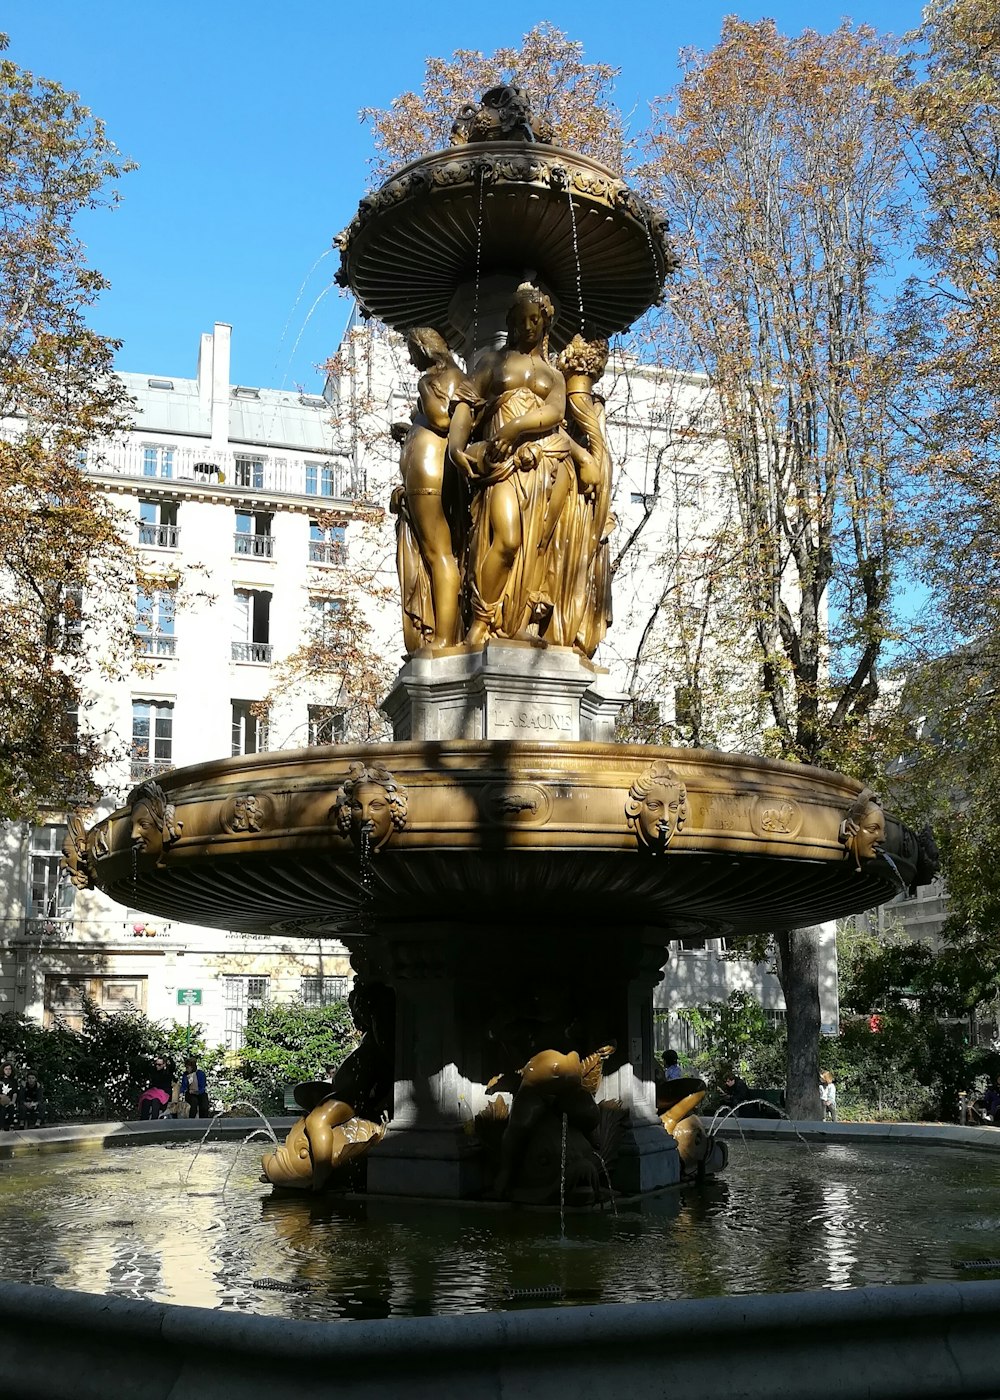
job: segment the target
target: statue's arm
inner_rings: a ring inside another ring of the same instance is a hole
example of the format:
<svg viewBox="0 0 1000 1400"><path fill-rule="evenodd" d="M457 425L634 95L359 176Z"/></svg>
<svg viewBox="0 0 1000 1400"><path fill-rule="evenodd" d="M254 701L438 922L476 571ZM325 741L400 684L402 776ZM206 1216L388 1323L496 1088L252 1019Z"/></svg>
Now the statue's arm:
<svg viewBox="0 0 1000 1400"><path fill-rule="evenodd" d="M551 431L563 422L566 411L565 381L560 373L553 371L548 380L534 388L539 402L525 413L500 426L494 434L492 441L497 445L514 446L521 438Z"/></svg>
<svg viewBox="0 0 1000 1400"><path fill-rule="evenodd" d="M452 399L446 377L440 374L428 373L421 378L418 385L418 394L420 409L429 426L436 432L445 436L449 431L451 416L450 412Z"/></svg>

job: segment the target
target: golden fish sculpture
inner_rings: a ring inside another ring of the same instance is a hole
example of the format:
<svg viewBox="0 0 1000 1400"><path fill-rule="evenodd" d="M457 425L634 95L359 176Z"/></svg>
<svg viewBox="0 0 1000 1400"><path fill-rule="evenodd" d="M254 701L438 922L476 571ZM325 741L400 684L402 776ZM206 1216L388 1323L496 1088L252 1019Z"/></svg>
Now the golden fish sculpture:
<svg viewBox="0 0 1000 1400"><path fill-rule="evenodd" d="M337 1170L371 1150L386 1134L387 1122L375 1123L356 1116L352 1106L331 1096L299 1118L290 1130L283 1145L263 1155L261 1180L283 1188L317 1192L323 1189Z"/></svg>

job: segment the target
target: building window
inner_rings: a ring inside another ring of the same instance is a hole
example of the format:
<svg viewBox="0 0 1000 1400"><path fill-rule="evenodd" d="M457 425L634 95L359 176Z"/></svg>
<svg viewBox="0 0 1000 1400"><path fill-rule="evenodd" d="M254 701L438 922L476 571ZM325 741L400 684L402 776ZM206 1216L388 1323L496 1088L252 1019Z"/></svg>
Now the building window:
<svg viewBox="0 0 1000 1400"><path fill-rule="evenodd" d="M679 507L697 507L700 503L700 478L697 473L677 472L675 478L677 503Z"/></svg>
<svg viewBox="0 0 1000 1400"><path fill-rule="evenodd" d="M318 495L326 497L333 497L337 494L336 485L336 467L332 464L316 462L305 462L305 493L311 495Z"/></svg>
<svg viewBox="0 0 1000 1400"><path fill-rule="evenodd" d="M646 507L650 501L650 497L645 492L630 492L630 505Z"/></svg>
<svg viewBox="0 0 1000 1400"><path fill-rule="evenodd" d="M699 685L677 685L674 692L674 700L675 722L677 726L694 731L700 730L702 719L702 695Z"/></svg>
<svg viewBox="0 0 1000 1400"><path fill-rule="evenodd" d="M324 1007L343 1001L347 995L347 984L348 980L346 976L305 976L300 979L300 998L304 1006L317 1007Z"/></svg>
<svg viewBox="0 0 1000 1400"><path fill-rule="evenodd" d="M84 632L83 615L84 596L82 586L70 585L63 590L62 601L58 619L59 641L61 648L66 651L78 651L82 645Z"/></svg>
<svg viewBox="0 0 1000 1400"><path fill-rule="evenodd" d="M347 563L346 524L323 526L314 521L310 521L309 562L327 565L343 565Z"/></svg>
<svg viewBox="0 0 1000 1400"><path fill-rule="evenodd" d="M146 445L143 449L143 476L165 479L172 479L174 474L174 449L170 447L164 447L156 445Z"/></svg>
<svg viewBox="0 0 1000 1400"><path fill-rule="evenodd" d="M269 634L269 620L271 595L269 591L238 589L234 591L234 604L232 646L232 660L239 662L269 663L273 657Z"/></svg>
<svg viewBox="0 0 1000 1400"><path fill-rule="evenodd" d="M234 537L234 554L269 559L273 557L273 539L271 534L272 516L271 512L246 512L236 511L236 529Z"/></svg>
<svg viewBox="0 0 1000 1400"><path fill-rule="evenodd" d="M263 489L264 483L264 471L265 459L261 457L237 454L235 458L234 480L237 486L259 490Z"/></svg>
<svg viewBox="0 0 1000 1400"><path fill-rule="evenodd" d="M142 653L147 656L162 657L176 656L175 617L176 596L174 589L159 589L147 591L140 589L137 593L135 635Z"/></svg>
<svg viewBox="0 0 1000 1400"><path fill-rule="evenodd" d="M336 641L343 611L343 600L335 597L312 596L309 600L310 631L313 639L329 645Z"/></svg>
<svg viewBox="0 0 1000 1400"><path fill-rule="evenodd" d="M126 977L118 976L72 976L46 975L44 989L45 1024L47 1028L59 1023L76 1032L83 1030L85 1001L90 1001L107 1014L131 1007L145 1011L147 999L147 977L143 975Z"/></svg>
<svg viewBox="0 0 1000 1400"><path fill-rule="evenodd" d="M226 1047L231 1050L239 1050L244 1043L247 1020L250 1010L265 1006L268 1000L269 978L265 976L228 976L223 976L224 1006L224 1032Z"/></svg>
<svg viewBox="0 0 1000 1400"><path fill-rule="evenodd" d="M232 700L232 755L249 754L267 751L268 727L266 714L253 713L260 708L259 702L247 700Z"/></svg>
<svg viewBox="0 0 1000 1400"><path fill-rule="evenodd" d="M179 531L177 523L178 507L177 502L149 499L139 499L139 544L144 546L175 549L179 544Z"/></svg>
<svg viewBox="0 0 1000 1400"><path fill-rule="evenodd" d="M318 746L342 743L346 736L346 715L344 711L330 706L322 705L309 705L308 710L308 746Z"/></svg>
<svg viewBox="0 0 1000 1400"><path fill-rule="evenodd" d="M169 769L172 765L172 735L174 706L172 702L162 701L132 700L132 715L131 776L133 780L138 781Z"/></svg>
<svg viewBox="0 0 1000 1400"><path fill-rule="evenodd" d="M66 825L52 824L32 828L30 839L27 908L28 918L33 921L64 921L70 918L75 891L60 863L63 843L67 833Z"/></svg>

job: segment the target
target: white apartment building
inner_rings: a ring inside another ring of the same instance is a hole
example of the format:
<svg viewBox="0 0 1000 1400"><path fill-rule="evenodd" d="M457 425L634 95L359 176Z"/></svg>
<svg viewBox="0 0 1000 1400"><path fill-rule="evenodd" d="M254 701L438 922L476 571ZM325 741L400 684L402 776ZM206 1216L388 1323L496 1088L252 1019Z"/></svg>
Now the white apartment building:
<svg viewBox="0 0 1000 1400"><path fill-rule="evenodd" d="M108 811L143 777L225 755L333 743L351 737L351 714L319 682L284 687L262 714L278 668L314 630L335 618L339 601L358 588L372 628L372 644L393 674L403 653L395 580L394 526L385 509L399 470L388 426L409 416L417 381L400 338L374 325L350 327L322 396L231 383L229 325L201 336L196 375L191 379L130 373L121 376L135 404L133 428L121 441L94 445L87 466L129 521L142 560L142 578L129 599L84 599L87 639L93 658L86 722L120 741L122 761L107 777ZM0 1009L75 1023L85 994L109 1009L133 1003L155 1019L185 1019L181 994L201 993L192 1013L211 1043L240 1046L248 1008L272 998L322 1004L346 995L351 973L343 945L217 931L155 920L111 902L99 891L76 891L59 866L66 814L56 812L44 826L0 832L5 877L0 886ZM622 555L615 581L615 623L597 658L648 717L653 706L663 743L690 738L690 650L703 628L708 602L699 598L698 573L715 526L728 507L726 475L704 380L618 360L606 374L608 434L616 469L613 551ZM724 960L718 940L676 944L656 999L661 1009L674 1010L744 986L780 1015L781 991L769 971ZM140 656L130 673L112 680L100 674L100 618L107 607L131 608ZM836 1023L836 948L824 993L824 1022Z"/></svg>

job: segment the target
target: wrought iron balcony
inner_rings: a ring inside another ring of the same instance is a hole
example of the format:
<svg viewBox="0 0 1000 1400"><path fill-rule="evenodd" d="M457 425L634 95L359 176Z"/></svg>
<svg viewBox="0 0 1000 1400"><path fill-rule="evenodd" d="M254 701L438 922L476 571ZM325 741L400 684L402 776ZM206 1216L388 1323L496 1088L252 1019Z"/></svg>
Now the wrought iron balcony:
<svg viewBox="0 0 1000 1400"><path fill-rule="evenodd" d="M259 558L272 559L274 541L272 535L254 534L237 532L234 536L234 554Z"/></svg>
<svg viewBox="0 0 1000 1400"><path fill-rule="evenodd" d="M133 755L130 765L130 777L133 782L141 781L169 771L174 765L172 759L151 759Z"/></svg>
<svg viewBox="0 0 1000 1400"><path fill-rule="evenodd" d="M341 542L314 541L309 541L309 562L322 565L346 566L347 562L347 548L345 543Z"/></svg>
<svg viewBox="0 0 1000 1400"><path fill-rule="evenodd" d="M142 521L139 525L139 542L140 546L175 549L179 546L179 526L167 524L161 525L150 522Z"/></svg>
<svg viewBox="0 0 1000 1400"><path fill-rule="evenodd" d="M141 652L146 656L159 657L176 657L176 637L172 634L157 632L151 632L135 631L135 636Z"/></svg>
<svg viewBox="0 0 1000 1400"><path fill-rule="evenodd" d="M272 645L268 643L252 642L234 642L232 644L232 660L236 662L267 664L271 662L273 649Z"/></svg>

